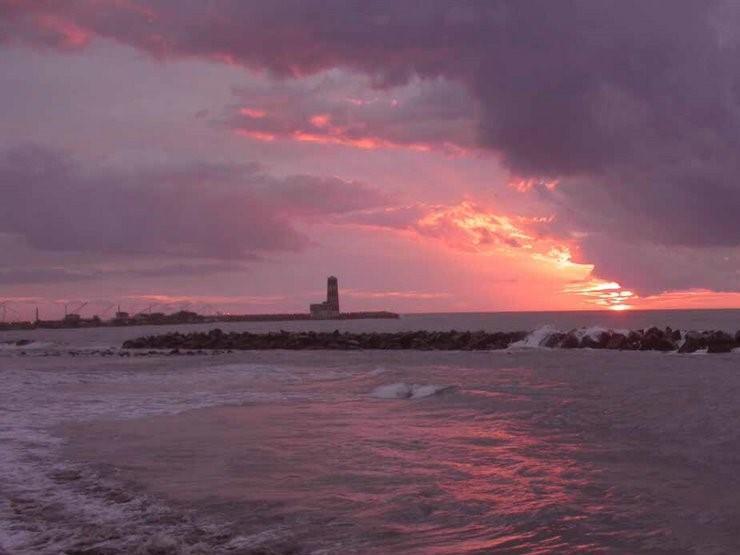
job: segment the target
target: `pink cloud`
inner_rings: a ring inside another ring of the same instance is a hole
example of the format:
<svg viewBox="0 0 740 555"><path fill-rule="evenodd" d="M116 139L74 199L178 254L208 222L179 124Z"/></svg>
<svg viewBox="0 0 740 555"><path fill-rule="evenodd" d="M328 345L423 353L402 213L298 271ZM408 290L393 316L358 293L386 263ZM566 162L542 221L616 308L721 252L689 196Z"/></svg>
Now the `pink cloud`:
<svg viewBox="0 0 740 555"><path fill-rule="evenodd" d="M346 289L342 291L342 295L353 298L366 299L398 299L421 300L428 300L447 299L451 297L451 294L447 292L434 292L412 291L371 291L351 289Z"/></svg>
<svg viewBox="0 0 740 555"><path fill-rule="evenodd" d="M365 79L335 71L296 82L281 81L255 84L234 90L239 102L226 113L223 123L243 136L262 141L273 141L277 139L325 145L338 145L364 150L391 149L406 149L423 152L436 151L455 156L465 154L475 148L475 126L469 97L461 87L447 82L427 82L415 80L405 85L385 90L374 90L368 93L370 84Z"/></svg>

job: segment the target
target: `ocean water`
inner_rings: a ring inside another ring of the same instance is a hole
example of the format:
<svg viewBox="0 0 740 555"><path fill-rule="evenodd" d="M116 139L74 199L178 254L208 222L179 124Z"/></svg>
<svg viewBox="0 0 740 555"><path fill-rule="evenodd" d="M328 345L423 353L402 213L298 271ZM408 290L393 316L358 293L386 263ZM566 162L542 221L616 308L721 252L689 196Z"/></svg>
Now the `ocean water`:
<svg viewBox="0 0 740 555"><path fill-rule="evenodd" d="M119 346L127 338L171 328L128 328L0 333L0 342L26 338L34 342L23 347L0 343L0 553L22 554L211 553L740 553L740 477L740 353L692 354L543 349L536 346L546 330L601 327L627 329L657 325L685 329L740 329L740 311L413 315L396 321L298 322L221 325L222 329L338 329L356 330L435 329L538 330L520 346L497 352L272 351L190 356L101 357L94 350Z"/></svg>

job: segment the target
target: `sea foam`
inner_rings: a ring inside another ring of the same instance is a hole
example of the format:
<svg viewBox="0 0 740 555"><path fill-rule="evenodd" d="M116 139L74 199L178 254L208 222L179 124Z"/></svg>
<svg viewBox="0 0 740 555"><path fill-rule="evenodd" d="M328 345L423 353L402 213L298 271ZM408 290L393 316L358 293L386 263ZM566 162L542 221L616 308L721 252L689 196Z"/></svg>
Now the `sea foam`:
<svg viewBox="0 0 740 555"><path fill-rule="evenodd" d="M433 396L451 390L454 386L446 385L394 383L376 387L370 394L373 397L384 399L418 399Z"/></svg>

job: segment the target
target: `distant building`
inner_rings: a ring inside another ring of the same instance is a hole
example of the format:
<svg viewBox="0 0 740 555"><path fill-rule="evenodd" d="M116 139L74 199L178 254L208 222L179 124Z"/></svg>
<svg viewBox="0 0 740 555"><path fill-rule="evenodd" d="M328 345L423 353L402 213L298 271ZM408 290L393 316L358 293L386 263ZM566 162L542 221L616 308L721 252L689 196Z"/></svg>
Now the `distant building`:
<svg viewBox="0 0 740 555"><path fill-rule="evenodd" d="M71 313L73 314L68 314L64 316L63 321L66 325L79 325L82 319L80 315L75 313Z"/></svg>
<svg viewBox="0 0 740 555"><path fill-rule="evenodd" d="M326 319L337 318L340 314L338 280L335 276L330 276L327 281L327 300L321 303L311 304L310 309L311 317L318 319Z"/></svg>

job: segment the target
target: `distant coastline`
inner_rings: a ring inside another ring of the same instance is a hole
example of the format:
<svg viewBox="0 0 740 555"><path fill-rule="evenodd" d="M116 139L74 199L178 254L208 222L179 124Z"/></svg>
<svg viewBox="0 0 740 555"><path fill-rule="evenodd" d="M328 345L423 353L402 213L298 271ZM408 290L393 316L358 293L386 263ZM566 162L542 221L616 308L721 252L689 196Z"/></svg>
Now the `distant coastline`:
<svg viewBox="0 0 740 555"><path fill-rule="evenodd" d="M135 326L197 324L237 322L265 322L333 320L386 319L398 319L401 315L388 311L360 311L340 312L338 277L328 276L327 281L326 301L309 304L309 313L282 313L227 315L222 314L212 315L202 315L192 311L182 310L169 314L161 312L142 312L132 315L118 308L114 318L104 321L98 316L83 318L78 312L89 303L84 302L73 312L68 313L65 305L65 316L59 320L40 320L37 307L35 320L6 323L0 321L0 330L66 329L83 328Z"/></svg>
<svg viewBox="0 0 740 555"><path fill-rule="evenodd" d="M97 317L89 318L74 318L66 317L60 320L23 321L0 323L0 331L46 329L63 329L138 326L195 324L231 322L309 321L324 320L392 319L400 318L399 314L387 311L366 311L339 313L328 316L318 316L308 313L284 313L262 314L226 315L203 315L188 311L181 311L172 314L156 313L148 314L144 313L133 316L117 317L110 320L103 320Z"/></svg>

